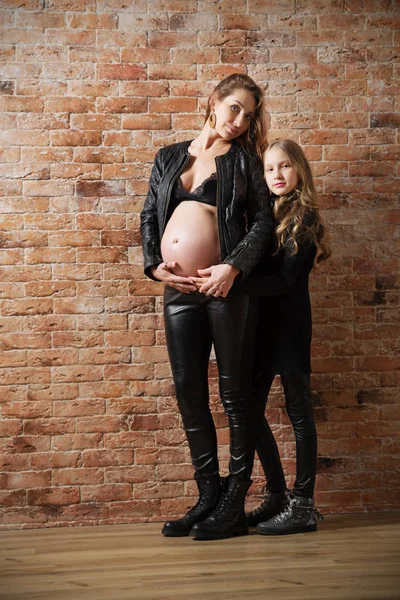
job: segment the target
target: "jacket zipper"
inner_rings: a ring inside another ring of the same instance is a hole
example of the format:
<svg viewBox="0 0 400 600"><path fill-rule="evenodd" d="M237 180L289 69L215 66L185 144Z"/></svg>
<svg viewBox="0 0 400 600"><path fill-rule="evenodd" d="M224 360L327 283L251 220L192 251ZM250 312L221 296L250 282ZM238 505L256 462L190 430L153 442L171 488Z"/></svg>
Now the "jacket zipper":
<svg viewBox="0 0 400 600"><path fill-rule="evenodd" d="M224 257L223 254L224 254L222 244L222 237L221 233L222 233L220 224L221 222L220 213L219 190L219 179L218 162L220 157L216 156L216 167L217 183L216 196L217 218L217 222L219 239L220 253L220 261L222 262Z"/></svg>

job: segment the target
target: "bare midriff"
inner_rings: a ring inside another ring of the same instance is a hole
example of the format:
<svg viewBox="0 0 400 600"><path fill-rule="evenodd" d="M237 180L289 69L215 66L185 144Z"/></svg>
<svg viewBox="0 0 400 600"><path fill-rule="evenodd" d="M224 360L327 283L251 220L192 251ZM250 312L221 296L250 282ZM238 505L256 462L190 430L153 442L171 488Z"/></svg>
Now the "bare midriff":
<svg viewBox="0 0 400 600"><path fill-rule="evenodd" d="M176 261L177 265L173 270L176 275L185 276L198 276L198 270L220 263L220 249L216 207L199 202L188 200L180 203L174 211L166 226L161 242L161 251L163 260L167 262Z"/></svg>

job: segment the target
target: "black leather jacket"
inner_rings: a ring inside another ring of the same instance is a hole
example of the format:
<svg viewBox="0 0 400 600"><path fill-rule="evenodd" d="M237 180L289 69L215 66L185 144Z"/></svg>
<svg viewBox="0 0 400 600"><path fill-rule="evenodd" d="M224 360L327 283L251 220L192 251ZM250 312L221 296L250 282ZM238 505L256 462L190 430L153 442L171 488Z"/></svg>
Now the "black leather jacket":
<svg viewBox="0 0 400 600"><path fill-rule="evenodd" d="M216 157L217 185L217 213L219 236L222 262L235 266L241 271L241 279L247 277L269 244L273 229L273 223L269 200L269 192L264 180L262 164L256 155L252 155L239 145L233 144L226 154ZM141 229L145 274L152 279L151 267L162 262L160 243L167 221L168 206L173 185L188 164L190 157L188 149L191 142L187 141L170 145L159 150L155 158L149 184L149 189L141 215Z"/></svg>

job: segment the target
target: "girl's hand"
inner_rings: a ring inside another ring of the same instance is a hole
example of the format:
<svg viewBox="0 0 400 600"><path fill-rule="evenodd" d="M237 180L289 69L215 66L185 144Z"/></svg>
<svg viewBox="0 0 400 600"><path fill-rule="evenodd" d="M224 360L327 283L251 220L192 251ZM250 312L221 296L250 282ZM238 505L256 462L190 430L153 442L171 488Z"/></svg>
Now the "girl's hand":
<svg viewBox="0 0 400 600"><path fill-rule="evenodd" d="M225 298L233 284L235 278L240 271L240 270L233 266L228 264L218 264L205 269L198 270L200 277L198 278L191 277L190 279L192 283L196 285L199 291L207 296L221 297Z"/></svg>
<svg viewBox="0 0 400 600"><path fill-rule="evenodd" d="M151 271L154 277L157 279L179 291L185 293L189 293L193 291L197 291L196 286L191 282L190 278L175 275L171 270L176 267L177 262L164 262L160 264L151 268Z"/></svg>

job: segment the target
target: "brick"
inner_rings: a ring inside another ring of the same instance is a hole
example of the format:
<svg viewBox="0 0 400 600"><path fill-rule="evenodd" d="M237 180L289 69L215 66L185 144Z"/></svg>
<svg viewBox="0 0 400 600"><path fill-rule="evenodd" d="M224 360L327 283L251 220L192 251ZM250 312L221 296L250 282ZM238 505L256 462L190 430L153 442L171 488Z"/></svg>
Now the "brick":
<svg viewBox="0 0 400 600"><path fill-rule="evenodd" d="M124 184L117 182L99 182L79 181L76 186L76 191L78 196L87 196L91 197L94 196L98 197L123 195L125 190L124 189Z"/></svg>
<svg viewBox="0 0 400 600"><path fill-rule="evenodd" d="M150 79L155 80L164 79L181 80L196 80L196 67L192 65L187 65L183 66L179 65L166 65L150 64L148 68L148 74Z"/></svg>
<svg viewBox="0 0 400 600"><path fill-rule="evenodd" d="M135 96L136 97L144 96L145 97L160 97L169 95L169 87L167 82L155 81L140 81L130 82L122 82L118 85L120 85L121 95L125 97Z"/></svg>
<svg viewBox="0 0 400 600"><path fill-rule="evenodd" d="M97 103L97 107L100 112L111 113L142 113L147 111L147 102L145 98L125 98L121 97L119 98L100 98ZM117 128L115 124L113 128ZM104 129L107 127L103 127Z"/></svg>
<svg viewBox="0 0 400 600"><path fill-rule="evenodd" d="M148 114L144 115L139 114L134 116L122 115L122 129L130 129L134 130L143 129L145 130L150 129L154 130L155 129L163 130L171 128L171 121L169 115Z"/></svg>
<svg viewBox="0 0 400 600"><path fill-rule="evenodd" d="M42 29L63 27L65 24L65 16L61 13L52 13L39 11L35 12L28 12L24 11L22 12L16 11L15 16L15 24L17 27L30 28L38 28Z"/></svg>
<svg viewBox="0 0 400 600"><path fill-rule="evenodd" d="M175 97L177 98L165 99L150 99L149 106L149 111L156 113L167 113L188 112L192 112L196 111L197 105L197 100L194 98L183 98Z"/></svg>
<svg viewBox="0 0 400 600"><path fill-rule="evenodd" d="M99 64L97 71L97 75L99 79L124 80L142 80L147 79L147 75L145 69L139 65L131 64L116 65L108 64L110 65L105 64L103 65Z"/></svg>
<svg viewBox="0 0 400 600"><path fill-rule="evenodd" d="M16 60L19 62L44 62L42 63L51 62L66 61L68 52L67 48L49 43L51 44L36 44L30 45L18 44Z"/></svg>
<svg viewBox="0 0 400 600"><path fill-rule="evenodd" d="M79 466L79 463L81 455L79 452L46 452L44 453L35 453L30 455L30 463L32 468L36 470L44 470L57 468L75 467Z"/></svg>
<svg viewBox="0 0 400 600"><path fill-rule="evenodd" d="M28 490L28 494L27 501L29 505L44 506L49 505L54 506L67 505L79 502L79 497L80 495L78 487L69 486L64 486L61 488L54 487L54 488L47 487L49 488L42 487L41 489L34 489Z"/></svg>
<svg viewBox="0 0 400 600"><path fill-rule="evenodd" d="M105 13L97 14L91 14L71 13L67 15L68 26L71 28L96 29L115 29L118 23L117 19L117 15L113 15Z"/></svg>
<svg viewBox="0 0 400 600"><path fill-rule="evenodd" d="M99 447L101 444L101 440L102 436L98 433L94 433L90 434L79 434L59 435L53 437L53 446L54 450L58 450L64 453L69 451L76 450L80 450Z"/></svg>
<svg viewBox="0 0 400 600"><path fill-rule="evenodd" d="M75 164L73 165L52 165L51 168L50 177L53 179L73 179L96 180L101 179L101 169L100 165Z"/></svg>
<svg viewBox="0 0 400 600"><path fill-rule="evenodd" d="M193 33L189 32L181 32L177 33L169 32L154 32L150 31L149 34L149 41L148 43L149 47L160 48L179 48L186 47L193 48Z"/></svg>
<svg viewBox="0 0 400 600"><path fill-rule="evenodd" d="M348 140L348 135L347 131L339 129L337 130L327 130L317 129L315 130L305 130L300 132L300 138L301 144L316 144L320 145L329 144L346 144Z"/></svg>
<svg viewBox="0 0 400 600"><path fill-rule="evenodd" d="M81 486L93 484L99 484L103 482L104 476L101 469L87 469L80 466L77 468L62 468L58 469L53 472L53 485L58 486L78 485Z"/></svg>
<svg viewBox="0 0 400 600"><path fill-rule="evenodd" d="M30 471L23 471L19 473L4 473L0 474L0 479L1 483L0 488L6 490L19 489L17 488L28 489L28 497L29 499L29 494L32 490L29 488L42 488L50 484L51 472L47 471L41 473L37 473Z"/></svg>
<svg viewBox="0 0 400 600"><path fill-rule="evenodd" d="M129 164L125 162L124 164L116 165L103 165L103 177L105 180L114 179L128 179L135 178L139 177L143 175L143 167L136 164Z"/></svg>
<svg viewBox="0 0 400 600"><path fill-rule="evenodd" d="M102 370L98 367L94 367L90 368L82 365L81 366L55 367L52 370L52 381L56 383L80 382L83 381L98 381L102 379Z"/></svg>

